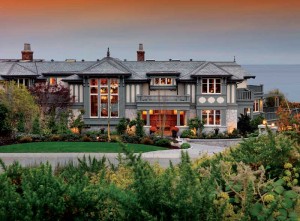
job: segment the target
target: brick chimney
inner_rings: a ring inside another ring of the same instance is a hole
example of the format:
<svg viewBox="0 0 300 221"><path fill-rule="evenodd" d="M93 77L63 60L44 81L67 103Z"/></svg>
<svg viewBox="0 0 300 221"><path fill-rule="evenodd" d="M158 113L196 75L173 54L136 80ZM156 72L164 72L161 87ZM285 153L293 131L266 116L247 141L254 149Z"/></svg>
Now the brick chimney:
<svg viewBox="0 0 300 221"><path fill-rule="evenodd" d="M26 43L24 45L24 49L25 50L21 51L22 55L22 60L25 61L33 61L33 51L31 51L31 47L30 44Z"/></svg>
<svg viewBox="0 0 300 221"><path fill-rule="evenodd" d="M137 61L145 61L145 51L143 49L143 44L139 44L139 50L137 52Z"/></svg>

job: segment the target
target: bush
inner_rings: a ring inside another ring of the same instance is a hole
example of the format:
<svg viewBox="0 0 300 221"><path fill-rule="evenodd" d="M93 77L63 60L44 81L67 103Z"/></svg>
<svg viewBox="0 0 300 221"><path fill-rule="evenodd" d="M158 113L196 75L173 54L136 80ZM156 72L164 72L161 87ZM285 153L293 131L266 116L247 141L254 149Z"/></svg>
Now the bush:
<svg viewBox="0 0 300 221"><path fill-rule="evenodd" d="M133 135L129 135L126 134L122 135L122 138L123 142L128 143L133 143L137 144L140 143L141 138L139 136Z"/></svg>
<svg viewBox="0 0 300 221"><path fill-rule="evenodd" d="M182 130L181 138L191 138L189 137L193 136L193 132L190 130L184 130L183 132Z"/></svg>
<svg viewBox="0 0 300 221"><path fill-rule="evenodd" d="M97 141L102 142L107 142L108 140L108 135L106 134L100 134L100 136L99 134L97 138L96 136Z"/></svg>
<svg viewBox="0 0 300 221"><path fill-rule="evenodd" d="M140 143L142 144L149 145L153 145L154 143L154 141L149 137L146 137L142 138L142 139Z"/></svg>
<svg viewBox="0 0 300 221"><path fill-rule="evenodd" d="M50 141L60 141L61 140L61 136L59 135L53 135L50 137Z"/></svg>
<svg viewBox="0 0 300 221"><path fill-rule="evenodd" d="M92 138L88 136L83 136L82 141L85 142L91 142L92 140Z"/></svg>
<svg viewBox="0 0 300 221"><path fill-rule="evenodd" d="M33 141L31 137L29 136L24 136L20 138L19 141L21 143L29 143Z"/></svg>
<svg viewBox="0 0 300 221"><path fill-rule="evenodd" d="M119 134L121 135L125 133L127 129L127 127L130 121L128 118L123 118L125 117L121 118L119 122L116 127L116 129L118 133Z"/></svg>
<svg viewBox="0 0 300 221"><path fill-rule="evenodd" d="M191 147L192 146L188 143L185 143L181 144L180 148L183 149L187 149Z"/></svg>
<svg viewBox="0 0 300 221"><path fill-rule="evenodd" d="M171 143L169 139L165 138L161 138L157 140L153 143L157 146L166 147L170 147L171 145Z"/></svg>

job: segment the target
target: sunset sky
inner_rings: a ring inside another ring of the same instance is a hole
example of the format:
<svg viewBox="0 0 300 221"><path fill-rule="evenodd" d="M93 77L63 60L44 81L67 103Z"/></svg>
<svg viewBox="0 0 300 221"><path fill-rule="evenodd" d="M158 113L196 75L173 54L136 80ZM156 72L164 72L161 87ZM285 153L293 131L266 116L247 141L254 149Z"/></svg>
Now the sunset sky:
<svg viewBox="0 0 300 221"><path fill-rule="evenodd" d="M0 58L20 58L24 43L31 43L35 58L62 60L69 58L92 60L100 59L106 55L106 48L110 46L111 56L122 59L135 60L139 42L143 43L146 54L146 59L167 60L171 58L185 60L192 58L196 60L231 61L235 55L239 64L300 64L300 0L294 0L171 0L52 0L0 0Z"/></svg>

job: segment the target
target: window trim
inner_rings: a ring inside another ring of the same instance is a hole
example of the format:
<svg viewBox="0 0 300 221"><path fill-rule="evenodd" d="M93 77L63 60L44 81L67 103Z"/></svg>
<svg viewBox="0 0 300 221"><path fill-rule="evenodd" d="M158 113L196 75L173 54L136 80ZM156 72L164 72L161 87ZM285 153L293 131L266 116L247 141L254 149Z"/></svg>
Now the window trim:
<svg viewBox="0 0 300 221"><path fill-rule="evenodd" d="M90 104L89 103L90 109L90 118L95 118L93 119L101 118L105 119L112 118L119 118L120 114L120 97L119 90L120 82L118 78L91 78L89 79L89 83L94 79L97 81L97 85L93 85L89 84L89 98ZM108 99L107 104L107 109L110 109L109 114L111 115L109 116L102 116L101 113L101 96L107 96ZM97 95L97 116L91 116L91 96L93 95ZM118 98L117 101L117 116L112 116L111 105L112 105L110 97L115 96L119 97ZM113 93L111 92L112 80L115 80L117 83L118 91L117 93ZM101 85L101 80L103 79L107 79L107 85ZM91 93L91 88L93 88L93 87L97 88L97 93ZM101 88L107 88L107 93L101 93Z"/></svg>
<svg viewBox="0 0 300 221"><path fill-rule="evenodd" d="M204 122L204 126L221 126L222 117L221 110L206 110L202 110L201 113L201 118L203 121L203 116L205 116L206 114L206 122ZM209 124L209 116L211 113L211 111L213 112L213 122L214 122L213 124ZM219 116L220 118L219 124L216 124L216 116ZM219 111L219 114L218 114L215 112ZM204 114L205 111L205 115Z"/></svg>
<svg viewBox="0 0 300 221"><path fill-rule="evenodd" d="M202 83L201 86L201 93L204 94L222 94L222 82L221 78L202 78L201 83ZM209 92L210 79L211 80L213 80L213 91L215 92ZM216 88L217 84L220 84L220 92L216 92L217 86ZM204 91L204 87L202 86L206 85L206 91L208 92L202 92ZM215 82L218 80L220 80L220 83ZM205 82L204 84L204 80L207 80L206 84Z"/></svg>

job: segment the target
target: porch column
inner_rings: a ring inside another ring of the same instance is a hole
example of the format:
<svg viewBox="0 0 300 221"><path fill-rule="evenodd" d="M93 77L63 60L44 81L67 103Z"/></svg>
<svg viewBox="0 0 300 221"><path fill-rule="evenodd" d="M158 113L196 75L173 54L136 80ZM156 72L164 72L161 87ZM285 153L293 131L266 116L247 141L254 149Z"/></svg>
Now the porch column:
<svg viewBox="0 0 300 221"><path fill-rule="evenodd" d="M148 109L147 111L147 122L146 126L150 126L150 114Z"/></svg>
<svg viewBox="0 0 300 221"><path fill-rule="evenodd" d="M180 126L180 110L177 110L177 124L175 125Z"/></svg>
<svg viewBox="0 0 300 221"><path fill-rule="evenodd" d="M250 108L250 117L252 120L253 116L253 108Z"/></svg>

